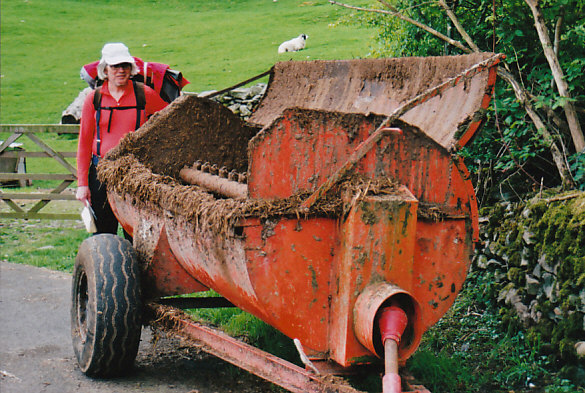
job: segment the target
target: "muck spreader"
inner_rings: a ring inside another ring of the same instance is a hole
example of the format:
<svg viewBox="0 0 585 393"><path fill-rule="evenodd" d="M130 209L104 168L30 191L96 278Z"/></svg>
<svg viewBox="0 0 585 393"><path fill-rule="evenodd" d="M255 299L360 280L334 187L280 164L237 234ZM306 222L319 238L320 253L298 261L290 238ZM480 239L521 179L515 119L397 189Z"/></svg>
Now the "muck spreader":
<svg viewBox="0 0 585 393"><path fill-rule="evenodd" d="M479 53L470 55L444 57L285 62L273 66L265 95L249 120L243 121L222 105L203 97L183 95L127 137L98 164L99 178L107 184L110 203L123 228L132 236L133 242L106 233L90 237L81 244L75 266L71 307L73 345L81 370L88 375L102 377L120 374L132 366L137 352L143 323L150 323L198 343L202 349L293 392L358 392L335 375L369 364L384 364L383 392L424 391L399 376L399 368L417 348L424 332L445 314L462 288L479 231L477 205L469 174L457 151L469 142L478 129L493 92L500 54ZM180 308L218 307L235 306L254 315L294 340L304 367L297 366L190 319ZM222 297L172 297L212 289Z"/></svg>

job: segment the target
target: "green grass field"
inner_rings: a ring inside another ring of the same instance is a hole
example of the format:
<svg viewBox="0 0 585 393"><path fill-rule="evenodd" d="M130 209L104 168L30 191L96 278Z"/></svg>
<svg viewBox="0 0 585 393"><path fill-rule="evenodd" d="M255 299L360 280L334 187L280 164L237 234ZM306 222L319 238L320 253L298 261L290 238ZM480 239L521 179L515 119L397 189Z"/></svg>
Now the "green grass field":
<svg viewBox="0 0 585 393"><path fill-rule="evenodd" d="M129 47L132 54L148 61L167 63L173 68L181 71L191 83L184 90L197 92L227 87L267 70L277 61L289 60L357 58L367 56L371 32L354 26L331 26L343 15L347 15L350 11L329 4L327 0L302 1L286 0L273 1L269 0L144 1L132 0L117 2L106 0L85 1L67 0L3 0L1 4L1 106L0 123L59 123L62 112L86 85L78 75L82 65L99 59L103 43L122 41ZM307 49L296 53L277 55L278 44L302 33L308 34ZM366 4L372 1L360 0L357 4Z"/></svg>
<svg viewBox="0 0 585 393"><path fill-rule="evenodd" d="M99 59L103 43L119 41L126 43L133 55L151 61L166 63L178 70L191 82L184 91L198 92L231 86L269 69L275 62L286 60L335 59L363 57L367 55L371 31L345 25L334 26L340 17L350 14L348 10L333 6L326 1L259 0L165 1L136 1L115 2L107 1L6 0L1 2L1 55L0 124L59 123L63 111L87 85L79 76L80 66ZM308 34L307 49L296 53L277 54L278 44L302 33ZM32 173L63 173L63 168L52 159L32 159L27 162L27 170ZM41 138L58 151L76 151L76 139L47 134ZM40 151L39 147L24 136L17 141L28 151ZM55 186L49 182L37 182L36 187ZM5 140L9 134L0 132L0 140ZM372 1L360 0L361 5Z"/></svg>

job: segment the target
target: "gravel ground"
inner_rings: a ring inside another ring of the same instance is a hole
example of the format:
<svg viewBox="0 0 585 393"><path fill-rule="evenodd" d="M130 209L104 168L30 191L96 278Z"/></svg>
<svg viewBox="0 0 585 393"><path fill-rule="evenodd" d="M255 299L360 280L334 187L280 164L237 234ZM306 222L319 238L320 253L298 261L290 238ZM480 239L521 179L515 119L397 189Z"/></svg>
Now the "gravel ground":
<svg viewBox="0 0 585 393"><path fill-rule="evenodd" d="M5 393L33 393L37 392L58 393L78 392L91 393L160 392L211 393L243 392L248 393L273 392L279 390L271 384L238 369L218 359L186 345L177 338L161 337L154 345L150 328L143 329L142 340L134 371L127 377L110 380L96 380L88 378L79 371L71 346L69 308L71 279L69 274L25 265L13 264L3 261L0 264L0 392Z"/></svg>

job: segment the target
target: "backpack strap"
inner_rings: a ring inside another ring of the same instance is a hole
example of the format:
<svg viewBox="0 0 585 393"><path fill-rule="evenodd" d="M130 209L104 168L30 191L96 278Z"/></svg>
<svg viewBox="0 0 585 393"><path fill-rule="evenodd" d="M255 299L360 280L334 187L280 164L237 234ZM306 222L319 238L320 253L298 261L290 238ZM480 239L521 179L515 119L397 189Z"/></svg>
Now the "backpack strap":
<svg viewBox="0 0 585 393"><path fill-rule="evenodd" d="M96 153L99 158L101 154L100 124L101 112L101 97L102 99L101 90L101 85L95 89L93 101L94 110L96 111Z"/></svg>
<svg viewBox="0 0 585 393"><path fill-rule="evenodd" d="M140 127L141 112L145 110L146 102L144 85L143 83L132 80L135 96L136 104L135 106L114 107L102 107L101 104L102 97L101 90L101 86L97 87L94 94L93 101L94 110L96 111L96 144L97 156L100 157L101 155L100 121L101 117L101 110L110 110L110 115L108 123L108 129L107 131L109 134L113 112L115 110L119 110L136 109L136 120L135 131Z"/></svg>
<svg viewBox="0 0 585 393"><path fill-rule="evenodd" d="M144 83L133 81L132 80L135 95L136 103L136 115L137 113L136 121L136 125L135 130L140 127L141 111L145 110L146 101Z"/></svg>

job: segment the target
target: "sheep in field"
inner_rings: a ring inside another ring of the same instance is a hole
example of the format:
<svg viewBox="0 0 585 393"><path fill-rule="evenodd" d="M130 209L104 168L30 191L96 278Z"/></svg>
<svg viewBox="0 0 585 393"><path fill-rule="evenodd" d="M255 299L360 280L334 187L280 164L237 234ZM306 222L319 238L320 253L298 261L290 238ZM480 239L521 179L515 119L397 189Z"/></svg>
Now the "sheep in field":
<svg viewBox="0 0 585 393"><path fill-rule="evenodd" d="M293 39L286 41L281 44L280 45L278 49L278 53L281 53L297 51L304 49L306 40L309 36L305 34L302 34L297 37Z"/></svg>

